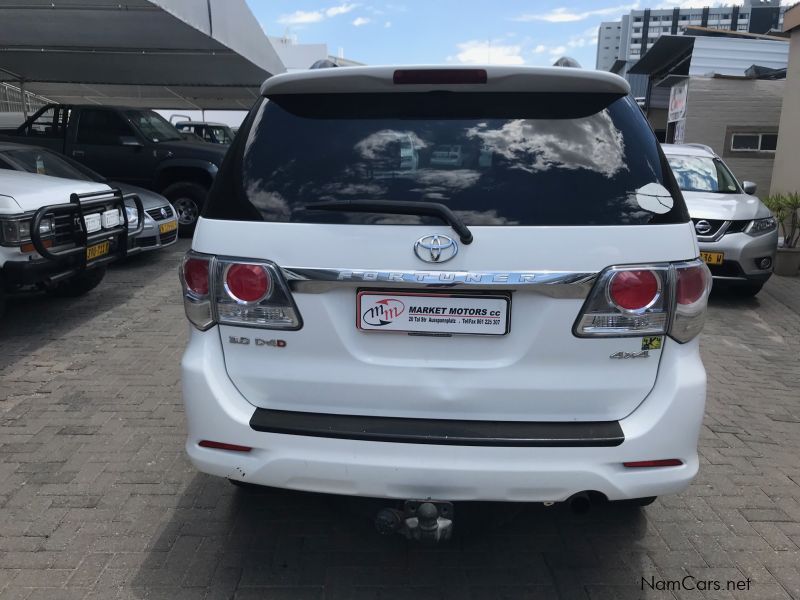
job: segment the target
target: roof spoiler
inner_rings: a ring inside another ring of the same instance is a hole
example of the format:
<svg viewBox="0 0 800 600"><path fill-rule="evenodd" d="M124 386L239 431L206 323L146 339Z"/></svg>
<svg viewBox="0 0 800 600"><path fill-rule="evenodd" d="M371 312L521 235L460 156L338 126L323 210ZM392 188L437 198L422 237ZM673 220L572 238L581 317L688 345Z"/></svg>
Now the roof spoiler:
<svg viewBox="0 0 800 600"><path fill-rule="evenodd" d="M261 88L261 94L267 96L282 94L416 92L439 91L478 92L496 92L587 93L628 95L631 87L623 78L608 72L577 68L480 65L473 66L437 65L404 65L400 66L352 66L337 68L318 68L276 75L266 80Z"/></svg>

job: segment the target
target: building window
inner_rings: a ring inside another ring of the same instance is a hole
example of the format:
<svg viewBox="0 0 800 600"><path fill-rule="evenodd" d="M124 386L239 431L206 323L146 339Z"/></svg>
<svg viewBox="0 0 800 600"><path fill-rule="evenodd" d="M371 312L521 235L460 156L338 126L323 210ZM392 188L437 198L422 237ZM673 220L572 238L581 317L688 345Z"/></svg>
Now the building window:
<svg viewBox="0 0 800 600"><path fill-rule="evenodd" d="M740 31L748 31L748 25L746 24L738 24L737 26L737 30Z"/></svg>
<svg viewBox="0 0 800 600"><path fill-rule="evenodd" d="M642 22L642 17L634 17L633 21L636 22Z"/></svg>
<svg viewBox="0 0 800 600"><path fill-rule="evenodd" d="M775 152L777 145L777 134L773 133L734 133L731 137L731 152Z"/></svg>

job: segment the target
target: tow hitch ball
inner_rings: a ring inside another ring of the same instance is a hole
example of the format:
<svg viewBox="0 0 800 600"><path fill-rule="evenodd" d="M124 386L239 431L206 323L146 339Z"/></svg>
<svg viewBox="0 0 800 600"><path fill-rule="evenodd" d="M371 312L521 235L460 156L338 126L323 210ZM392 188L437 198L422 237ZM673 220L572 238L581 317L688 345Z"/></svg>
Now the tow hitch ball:
<svg viewBox="0 0 800 600"><path fill-rule="evenodd" d="M403 510L385 508L379 511L375 519L375 524L378 532L384 535L398 533L409 539L427 543L433 543L450 539L452 533L454 516L452 503L432 500L418 501L409 500L405 502Z"/></svg>

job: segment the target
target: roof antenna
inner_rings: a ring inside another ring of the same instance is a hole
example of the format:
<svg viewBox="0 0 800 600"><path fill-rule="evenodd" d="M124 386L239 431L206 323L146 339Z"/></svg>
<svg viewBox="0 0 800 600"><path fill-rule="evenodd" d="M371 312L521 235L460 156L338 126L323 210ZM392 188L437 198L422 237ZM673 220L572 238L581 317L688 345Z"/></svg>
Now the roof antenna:
<svg viewBox="0 0 800 600"><path fill-rule="evenodd" d="M553 66L558 67L582 68L580 64L574 59L570 57L566 56L562 56L554 62Z"/></svg>

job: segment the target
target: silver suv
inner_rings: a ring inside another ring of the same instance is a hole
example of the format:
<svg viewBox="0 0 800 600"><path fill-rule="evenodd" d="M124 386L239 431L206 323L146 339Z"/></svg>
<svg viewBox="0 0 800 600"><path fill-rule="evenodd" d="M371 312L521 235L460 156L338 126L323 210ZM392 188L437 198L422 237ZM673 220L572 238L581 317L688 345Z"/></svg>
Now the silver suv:
<svg viewBox="0 0 800 600"><path fill-rule="evenodd" d="M735 291L744 295L756 295L771 275L778 241L777 223L769 210L755 195L756 184L745 181L740 184L722 160L708 147L694 144L676 145L663 144L663 149L681 190L694 225L703 260L707 263L715 280L731 284Z"/></svg>

